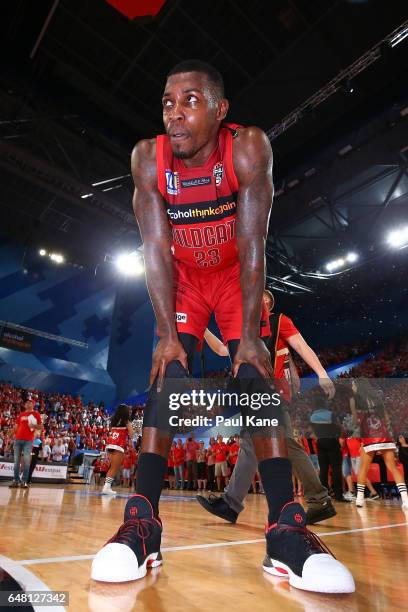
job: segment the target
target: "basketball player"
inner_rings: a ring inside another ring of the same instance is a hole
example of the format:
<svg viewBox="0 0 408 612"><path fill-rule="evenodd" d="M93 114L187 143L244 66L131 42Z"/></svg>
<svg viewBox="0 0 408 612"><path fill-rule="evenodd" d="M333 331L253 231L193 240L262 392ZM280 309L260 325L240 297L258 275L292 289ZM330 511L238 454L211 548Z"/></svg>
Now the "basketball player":
<svg viewBox="0 0 408 612"><path fill-rule="evenodd" d="M294 349L315 372L319 377L319 381L328 398L333 398L335 391L334 386L315 353L308 345L290 319L284 315L272 314L275 302L273 294L265 289L263 296L264 303L271 318L271 326L272 334L267 343L272 352L274 367L274 380L283 383L281 392L287 403L288 409L291 398L291 390L287 380L296 382L300 389L296 367L290 355L289 348ZM220 496L211 495L207 497L198 494L197 500L204 509L216 516L232 523L236 522L239 514L244 508L244 500L257 469L257 460L251 438L247 430L243 429L241 433L240 451L238 455L238 460L225 493ZM313 524L337 515L327 490L322 484L304 447L295 440L293 435L289 410L284 413L288 452L288 457L304 486L304 492L308 507L306 516L308 524ZM227 347L207 329L204 337L212 350L222 356L229 356Z"/></svg>
<svg viewBox="0 0 408 612"><path fill-rule="evenodd" d="M396 445L390 434L389 419L381 400L376 392L365 379L352 380L353 397L350 398L350 407L354 425L359 425L362 438L361 462L357 477L357 491L356 506L362 508L365 504L364 495L367 475L371 464L376 453L380 453L386 466L392 474L401 498L403 511L408 511L408 500L407 487L403 477L397 468L395 457Z"/></svg>
<svg viewBox="0 0 408 612"><path fill-rule="evenodd" d="M130 420L131 408L125 404L120 404L117 408L110 421L111 428L105 451L109 454L110 466L106 476L105 482L102 490L102 494L107 495L115 495L118 493L112 489L111 486L116 476L122 465L126 448L133 435L133 428Z"/></svg>
<svg viewBox="0 0 408 612"><path fill-rule="evenodd" d="M154 353L150 380L151 388L145 414L136 493L126 504L123 524L115 535L94 558L91 578L109 582L128 581L143 577L148 567L161 565L160 541L162 528L158 508L171 440L168 403L161 401L161 389L173 379L187 379L196 346L213 313L230 353L237 384L259 390L272 390L264 378L273 376L270 353L258 335L265 275L265 243L272 200L272 152L266 135L258 128L224 124L228 109L221 75L212 66L196 60L179 63L168 75L162 100L165 135L138 143L132 154L132 171L135 184L134 209L143 240L147 283L158 326L160 340ZM355 588L352 576L305 527L305 514L301 505L293 502L290 462L281 425L266 437L263 431L254 431L253 441L268 506L267 551L264 567L266 571L289 578L290 583L303 589L330 592L352 592ZM277 407L270 415L281 424L283 418ZM265 337L269 335L268 325L261 331Z"/></svg>

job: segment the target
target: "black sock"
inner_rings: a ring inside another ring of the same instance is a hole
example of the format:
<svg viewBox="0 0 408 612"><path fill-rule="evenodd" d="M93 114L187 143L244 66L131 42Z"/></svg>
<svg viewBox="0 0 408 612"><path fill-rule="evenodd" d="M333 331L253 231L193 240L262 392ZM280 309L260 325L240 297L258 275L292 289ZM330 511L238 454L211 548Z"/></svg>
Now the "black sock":
<svg viewBox="0 0 408 612"><path fill-rule="evenodd" d="M264 460L259 463L258 468L268 505L268 520L269 524L273 524L277 522L279 516L282 508L286 503L293 501L292 467L290 461L286 458L277 457Z"/></svg>
<svg viewBox="0 0 408 612"><path fill-rule="evenodd" d="M160 455L154 453L144 452L140 454L137 469L136 493L145 496L152 504L155 516L158 516L158 510L159 500L167 468L167 460Z"/></svg>

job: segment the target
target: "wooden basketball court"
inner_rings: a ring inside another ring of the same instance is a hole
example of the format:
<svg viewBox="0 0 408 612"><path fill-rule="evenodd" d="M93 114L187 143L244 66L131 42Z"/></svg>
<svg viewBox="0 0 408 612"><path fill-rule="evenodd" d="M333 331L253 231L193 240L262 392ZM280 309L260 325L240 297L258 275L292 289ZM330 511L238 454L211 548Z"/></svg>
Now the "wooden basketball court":
<svg viewBox="0 0 408 612"><path fill-rule="evenodd" d="M246 508L234 526L205 513L194 499L194 494L173 492L162 495L161 511L164 527L162 546L164 560L163 567L150 571L146 579L121 585L96 583L90 580L90 571L93 554L113 535L121 521L127 493L115 498L100 495L100 490L93 487L64 487L34 485L28 491L8 489L4 483L0 487L0 567L29 590L49 588L58 591L70 591L69 611L131 611L166 612L216 610L221 612L258 611L380 611L405 608L408 597L408 518L396 501L369 502L366 508L358 511L353 504L337 504L338 516L312 529L321 536L337 558L346 563L354 575L357 590L354 595L328 596L309 593L291 588L284 579L275 578L264 573L261 566L265 548L262 527L266 513L266 502L263 496L248 495ZM50 611L54 608L33 608Z"/></svg>

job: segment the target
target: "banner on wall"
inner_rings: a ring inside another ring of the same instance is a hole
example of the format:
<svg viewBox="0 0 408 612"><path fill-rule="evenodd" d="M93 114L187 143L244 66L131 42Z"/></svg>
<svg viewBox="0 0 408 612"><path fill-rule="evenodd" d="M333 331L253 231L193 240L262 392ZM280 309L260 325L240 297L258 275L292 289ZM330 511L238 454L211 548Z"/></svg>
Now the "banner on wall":
<svg viewBox="0 0 408 612"><path fill-rule="evenodd" d="M5 326L0 327L0 346L10 349L26 352L31 352L32 348L33 336L27 332L18 330Z"/></svg>
<svg viewBox="0 0 408 612"><path fill-rule="evenodd" d="M59 463L38 463L32 475L32 482L62 483L66 481L68 465ZM14 467L14 461L5 459L0 460L0 479L13 479Z"/></svg>

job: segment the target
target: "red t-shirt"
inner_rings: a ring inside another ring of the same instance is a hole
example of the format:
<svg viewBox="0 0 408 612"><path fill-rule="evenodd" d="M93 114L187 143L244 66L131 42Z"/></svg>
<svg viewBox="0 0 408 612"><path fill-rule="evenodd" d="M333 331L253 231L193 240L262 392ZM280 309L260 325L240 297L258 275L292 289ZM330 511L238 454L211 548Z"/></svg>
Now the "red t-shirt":
<svg viewBox="0 0 408 612"><path fill-rule="evenodd" d="M186 461L195 461L196 459L196 454L199 446L197 442L194 440L190 441L187 441L185 445L186 455Z"/></svg>
<svg viewBox="0 0 408 612"><path fill-rule="evenodd" d="M130 453L126 452L123 461L123 465L121 466L125 469L129 469L131 468L133 464L132 457Z"/></svg>
<svg viewBox="0 0 408 612"><path fill-rule="evenodd" d="M355 457L360 457L361 439L359 438L351 437L346 439L346 444L349 451L350 457L354 458Z"/></svg>
<svg viewBox="0 0 408 612"><path fill-rule="evenodd" d="M231 465L235 465L238 459L239 445L239 444L235 442L233 443L232 443L229 449L230 454L229 457L229 461ZM237 453L236 455L232 455L232 453Z"/></svg>
<svg viewBox="0 0 408 612"><path fill-rule="evenodd" d="M297 329L290 318L282 314L280 321L279 333L276 350L276 360L274 376L277 379L281 379L285 377L284 366L285 362L287 359L287 354L278 354L282 351L289 348L287 341L289 338L299 333Z"/></svg>
<svg viewBox="0 0 408 612"><path fill-rule="evenodd" d="M25 411L20 414L16 419L17 429L15 439L18 440L34 441L34 431L31 431L28 424L28 418L30 414L35 417L39 427L42 423L40 414L36 411Z"/></svg>
<svg viewBox="0 0 408 612"><path fill-rule="evenodd" d="M182 465L183 465L184 462L185 452L183 448L176 447L173 451L174 462L174 466L176 467Z"/></svg>
<svg viewBox="0 0 408 612"><path fill-rule="evenodd" d="M171 449L168 456L168 461L167 463L168 467L174 467L173 449Z"/></svg>
<svg viewBox="0 0 408 612"><path fill-rule="evenodd" d="M215 452L215 461L216 463L226 461L227 456L228 446L223 442L221 443L217 443L214 448Z"/></svg>

